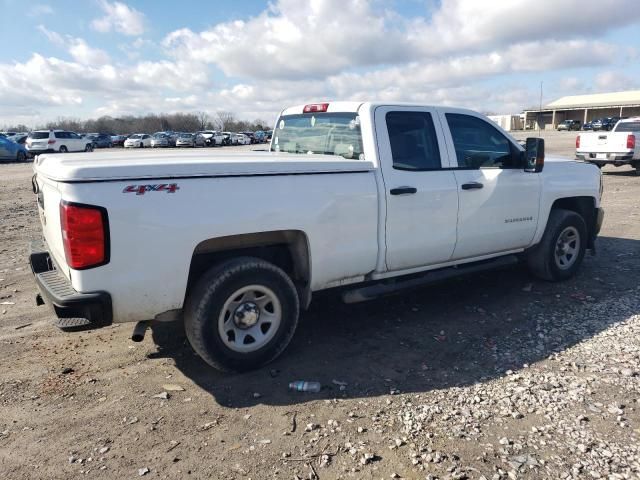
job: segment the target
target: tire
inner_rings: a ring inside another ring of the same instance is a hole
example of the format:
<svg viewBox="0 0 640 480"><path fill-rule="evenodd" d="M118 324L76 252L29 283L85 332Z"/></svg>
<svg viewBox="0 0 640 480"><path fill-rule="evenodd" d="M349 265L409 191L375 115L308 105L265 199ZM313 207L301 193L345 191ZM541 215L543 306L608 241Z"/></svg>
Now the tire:
<svg viewBox="0 0 640 480"><path fill-rule="evenodd" d="M585 221L580 215L572 211L561 209L554 209L550 213L546 228L541 241L527 256L527 262L532 274L540 279L552 282L566 280L574 276L581 264L586 250L587 238L587 230ZM564 256L559 249L561 241L564 245L564 240L569 240L568 244L571 245L571 238L577 238L577 243L573 243L576 252L571 256L567 252ZM564 259L564 266L561 266Z"/></svg>
<svg viewBox="0 0 640 480"><path fill-rule="evenodd" d="M59 148L59 152L62 153L67 153L68 151L66 146L62 146Z"/></svg>
<svg viewBox="0 0 640 480"><path fill-rule="evenodd" d="M296 289L288 275L278 267L261 259L250 257L242 257L225 261L211 268L200 278L188 294L184 309L185 329L187 337L194 350L210 365L221 371L244 371L261 367L280 355L292 339L297 326L299 314L299 301ZM260 324L239 326L238 322L245 322L245 310L249 313L246 318L248 322L260 321L261 316L280 318L277 322L270 323L265 335ZM254 295L256 291L266 293L267 301L273 296L274 300L261 306L250 301L261 297ZM253 332L258 333L254 340L252 336ZM249 289L243 294L242 289Z"/></svg>
<svg viewBox="0 0 640 480"><path fill-rule="evenodd" d="M91 144L87 144L85 147L84 151L87 152L92 152L93 150L93 145Z"/></svg>
<svg viewBox="0 0 640 480"><path fill-rule="evenodd" d="M27 155L23 152L18 150L16 158L17 162L26 162L27 160Z"/></svg>

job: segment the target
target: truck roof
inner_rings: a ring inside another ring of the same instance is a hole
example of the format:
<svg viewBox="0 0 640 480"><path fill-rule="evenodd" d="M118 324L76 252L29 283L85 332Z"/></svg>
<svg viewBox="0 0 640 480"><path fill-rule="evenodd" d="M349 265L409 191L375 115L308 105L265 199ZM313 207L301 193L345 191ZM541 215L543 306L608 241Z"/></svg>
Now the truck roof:
<svg viewBox="0 0 640 480"><path fill-rule="evenodd" d="M190 151L162 150L142 151L137 149L120 151L88 152L68 154L42 154L37 156L34 162L34 168L38 174L55 181L66 182L78 182L183 178L202 177L264 175L358 172L373 170L374 166L372 162L363 160L350 160L336 155L301 155L266 151L212 152L206 149Z"/></svg>
<svg viewBox="0 0 640 480"><path fill-rule="evenodd" d="M424 108L442 108L443 106L425 104L413 102L374 101L372 102L345 101L328 101L325 100L306 104L301 104L285 108L280 115L291 115L304 113L305 106L312 105L320 105L327 104L326 113L337 112L345 113L350 112L357 113L363 107L371 109L381 106L417 107ZM457 111L461 113L468 112L476 114L478 113L468 109L447 106L446 108Z"/></svg>

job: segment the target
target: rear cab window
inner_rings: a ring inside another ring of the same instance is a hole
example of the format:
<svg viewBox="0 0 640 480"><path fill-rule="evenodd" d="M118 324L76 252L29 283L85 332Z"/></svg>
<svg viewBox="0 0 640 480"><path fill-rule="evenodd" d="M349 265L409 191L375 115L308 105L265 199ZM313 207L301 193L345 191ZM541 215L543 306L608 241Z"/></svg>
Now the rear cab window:
<svg viewBox="0 0 640 480"><path fill-rule="evenodd" d="M631 121L619 122L615 128L615 132L640 132L640 120L636 121Z"/></svg>
<svg viewBox="0 0 640 480"><path fill-rule="evenodd" d="M341 156L348 159L364 159L359 117L357 113L323 112L314 112L299 114L283 115L278 119L270 151L303 154L320 154Z"/></svg>

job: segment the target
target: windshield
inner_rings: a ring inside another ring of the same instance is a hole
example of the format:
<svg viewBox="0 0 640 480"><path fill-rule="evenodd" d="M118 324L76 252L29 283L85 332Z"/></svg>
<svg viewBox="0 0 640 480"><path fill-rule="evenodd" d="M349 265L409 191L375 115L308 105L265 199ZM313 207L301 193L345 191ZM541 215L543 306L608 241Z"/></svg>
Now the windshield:
<svg viewBox="0 0 640 480"><path fill-rule="evenodd" d="M281 116L277 123L273 135L271 151L295 153L338 155L348 159L363 159L362 139L359 116L355 113L309 113Z"/></svg>
<svg viewBox="0 0 640 480"><path fill-rule="evenodd" d="M184 134L182 134L178 137L181 138L186 139L190 139L194 136L192 134L186 133Z"/></svg>
<svg viewBox="0 0 640 480"><path fill-rule="evenodd" d="M640 132L640 121L634 121L630 122L622 122L618 123L616 128L615 129L616 132Z"/></svg>
<svg viewBox="0 0 640 480"><path fill-rule="evenodd" d="M46 132L32 132L29 134L29 138L34 139L45 139L49 138L49 133L48 131Z"/></svg>
<svg viewBox="0 0 640 480"><path fill-rule="evenodd" d="M142 137L143 136L139 134L135 134L128 138L133 139L141 139Z"/></svg>

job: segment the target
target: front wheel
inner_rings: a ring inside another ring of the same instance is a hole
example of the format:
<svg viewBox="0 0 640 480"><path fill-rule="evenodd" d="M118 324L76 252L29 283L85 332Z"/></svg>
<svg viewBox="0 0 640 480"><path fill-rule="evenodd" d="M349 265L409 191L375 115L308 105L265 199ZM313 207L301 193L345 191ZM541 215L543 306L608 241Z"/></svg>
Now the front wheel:
<svg viewBox="0 0 640 480"><path fill-rule="evenodd" d="M572 211L561 209L553 209L550 214L544 234L540 243L528 254L527 261L531 272L538 278L549 281L559 281L568 279L575 275L581 264L586 250L587 236L586 224L582 216Z"/></svg>
<svg viewBox="0 0 640 480"><path fill-rule="evenodd" d="M26 162L27 160L27 156L24 152L20 151L18 151L16 160L18 161L16 162Z"/></svg>
<svg viewBox="0 0 640 480"><path fill-rule="evenodd" d="M213 267L202 276L189 294L185 303L184 314L186 335L195 351L210 365L222 371L244 371L257 368L273 360L284 351L294 334L299 317L299 301L296 289L288 275L278 267L261 259L250 257L243 257L229 260Z"/></svg>

